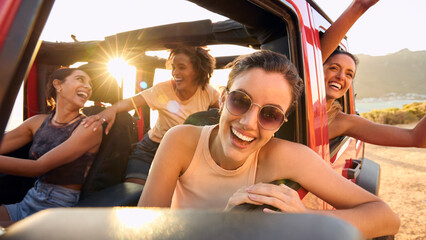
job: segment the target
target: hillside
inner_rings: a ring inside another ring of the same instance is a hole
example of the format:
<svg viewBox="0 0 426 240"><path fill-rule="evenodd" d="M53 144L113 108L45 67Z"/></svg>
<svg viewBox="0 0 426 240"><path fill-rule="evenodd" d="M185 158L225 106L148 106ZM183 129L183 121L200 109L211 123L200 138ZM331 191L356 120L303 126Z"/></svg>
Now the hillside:
<svg viewBox="0 0 426 240"><path fill-rule="evenodd" d="M407 49L404 49L398 52L384 56L372 56L361 54L357 56L360 61L354 83L355 91L357 94L357 99L374 97L375 98L389 96L390 93L395 93L396 96L412 93L426 95L426 51L417 51L413 52Z"/></svg>

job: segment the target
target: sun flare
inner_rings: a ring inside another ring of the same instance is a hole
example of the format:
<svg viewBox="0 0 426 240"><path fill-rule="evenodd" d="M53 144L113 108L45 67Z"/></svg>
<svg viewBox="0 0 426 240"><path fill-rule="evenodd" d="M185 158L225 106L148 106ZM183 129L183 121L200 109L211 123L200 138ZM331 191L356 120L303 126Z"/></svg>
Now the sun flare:
<svg viewBox="0 0 426 240"><path fill-rule="evenodd" d="M135 91L136 89L135 85L136 77L136 67L130 65L122 58L113 58L107 63L108 69L111 74L116 80L120 87L122 87L123 91L123 98L127 98L135 95Z"/></svg>

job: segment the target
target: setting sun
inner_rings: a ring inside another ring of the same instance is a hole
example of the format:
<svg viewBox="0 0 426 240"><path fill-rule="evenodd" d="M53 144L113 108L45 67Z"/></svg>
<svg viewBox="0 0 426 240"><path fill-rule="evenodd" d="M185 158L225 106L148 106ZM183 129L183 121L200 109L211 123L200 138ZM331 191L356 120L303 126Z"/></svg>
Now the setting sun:
<svg viewBox="0 0 426 240"><path fill-rule="evenodd" d="M127 98L132 96L135 95L135 87L136 73L136 69L134 66L130 66L123 58L113 58L107 63L108 69L111 74L116 80L120 87L122 87L123 91L123 98Z"/></svg>

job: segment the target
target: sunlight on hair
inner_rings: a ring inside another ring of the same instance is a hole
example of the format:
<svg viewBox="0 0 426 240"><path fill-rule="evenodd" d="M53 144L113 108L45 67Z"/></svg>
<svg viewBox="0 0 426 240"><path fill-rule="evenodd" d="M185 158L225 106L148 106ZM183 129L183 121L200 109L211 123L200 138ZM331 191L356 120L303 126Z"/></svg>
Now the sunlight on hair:
<svg viewBox="0 0 426 240"><path fill-rule="evenodd" d="M77 68L85 64L88 64L88 62L77 62L69 66L69 68Z"/></svg>

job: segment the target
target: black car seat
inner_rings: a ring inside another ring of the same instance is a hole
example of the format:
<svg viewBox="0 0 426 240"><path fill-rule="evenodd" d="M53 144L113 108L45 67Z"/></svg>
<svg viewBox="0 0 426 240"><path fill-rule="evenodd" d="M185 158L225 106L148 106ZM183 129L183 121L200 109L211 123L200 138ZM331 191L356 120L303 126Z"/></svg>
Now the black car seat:
<svg viewBox="0 0 426 240"><path fill-rule="evenodd" d="M98 153L89 171L81 191L80 201L78 206L121 206L136 205L142 190L142 186L130 183L123 183L129 155L132 149L132 144L138 142L138 131L136 121L126 112L118 113L112 127L108 135L103 134L102 142ZM92 79L93 89L93 93L90 99L95 102L95 106L84 108L83 113L89 116L100 112L105 109L98 103L108 103L112 104L122 99L122 95L117 82L106 70L106 65L94 63L90 63L79 67L90 75ZM104 128L108 124L104 123Z"/></svg>

